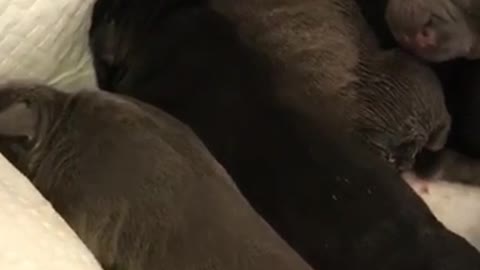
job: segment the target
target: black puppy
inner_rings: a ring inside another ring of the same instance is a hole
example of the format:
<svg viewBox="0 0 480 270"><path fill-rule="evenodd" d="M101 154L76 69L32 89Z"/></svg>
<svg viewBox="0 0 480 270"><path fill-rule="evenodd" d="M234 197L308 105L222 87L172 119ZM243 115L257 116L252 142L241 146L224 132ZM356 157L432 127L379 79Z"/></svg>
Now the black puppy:
<svg viewBox="0 0 480 270"><path fill-rule="evenodd" d="M458 58L453 60L439 63L435 62L429 63L442 81L447 107L452 118L452 126L445 149L439 152L423 151L417 157L414 174L410 173L404 175L407 181L426 202L433 211L447 227L466 238L479 249L478 216L470 213L477 208L479 189L473 186L480 186L480 133L478 122L480 118L479 65L478 61ZM478 34L478 17L473 15L474 9L465 7L476 3L469 1L434 1L356 0L360 5L370 25L385 48L401 46L428 60L435 61L457 57L475 58L473 49L470 55L461 54L460 48ZM435 36L435 44L421 48L415 52L416 43L425 39L425 34ZM386 18L388 20L401 44L397 44L391 34ZM420 39L415 41L415 34ZM387 12L388 2L391 3Z"/></svg>
<svg viewBox="0 0 480 270"><path fill-rule="evenodd" d="M207 128L192 121L183 109L192 106L184 104L199 95L205 95L204 89L222 89L230 99L220 101L220 106L233 106L237 89L254 96L268 95L318 119L329 113L318 105L323 102L335 104L338 111L337 120L345 123L349 130L385 159L402 170L410 168L418 152L423 148L437 150L444 146L450 125L450 118L446 109L440 84L431 70L412 57L398 50L382 51L353 1L328 0L323 2L290 0L286 2L278 1L263 4L253 1L212 3L211 8L196 2L187 7L186 1L176 1L180 8L167 1L153 4L147 1L134 4L123 1L102 0L98 2L92 30L92 47L95 53L100 85L104 89L122 92L156 104L167 110L175 110L175 115L189 124L201 135ZM162 83L168 91L158 91L153 82ZM246 75L243 70L243 66L252 66ZM146 72L145 66L156 66ZM210 115L207 121L219 116ZM178 96L186 96L188 100L182 100ZM235 84L240 80L246 80L241 84Z"/></svg>
<svg viewBox="0 0 480 270"><path fill-rule="evenodd" d="M356 0L362 8L365 15L383 45L388 49L399 45L411 51L421 57L434 62L452 60L440 63L434 63L430 64L436 71L444 87L447 107L452 117L452 124L446 149L438 153L427 151L421 152L416 168L417 174L427 180L431 178L440 178L444 180L479 185L480 181L480 133L478 122L480 118L480 89L480 64L478 60L467 61L458 58L480 58L480 46L478 42L480 35L480 2L467 0L435 0L431 1L415 0L402 1L392 0L378 0L374 1ZM400 44L396 44L388 28L390 28Z"/></svg>
<svg viewBox="0 0 480 270"><path fill-rule="evenodd" d="M429 70L410 57L397 51L381 53L374 39L360 39L369 36L368 28L350 1L220 1L209 6L205 1L119 1L99 0L95 8L91 38L100 83L103 89L124 93L154 104L171 113L192 127L219 161L225 166L249 201L286 240L309 262L317 269L422 269L476 269L480 267L479 254L462 239L448 231L436 221L423 203L389 166L356 142L344 127L373 127L363 131L384 150L403 154L394 156L407 161L425 144L440 145L448 124L438 83ZM323 30L314 35L310 28ZM334 25L340 18L346 24ZM330 39L329 32L341 39Z"/></svg>
<svg viewBox="0 0 480 270"><path fill-rule="evenodd" d="M173 270L202 269L257 269L312 270L309 266L258 216L239 192L226 172L212 157L195 135L184 125L157 109L133 100L100 91L82 91L75 94L68 94L40 85L15 83L0 86L0 143L2 151L33 183L86 244L105 269L146 270L160 269Z"/></svg>

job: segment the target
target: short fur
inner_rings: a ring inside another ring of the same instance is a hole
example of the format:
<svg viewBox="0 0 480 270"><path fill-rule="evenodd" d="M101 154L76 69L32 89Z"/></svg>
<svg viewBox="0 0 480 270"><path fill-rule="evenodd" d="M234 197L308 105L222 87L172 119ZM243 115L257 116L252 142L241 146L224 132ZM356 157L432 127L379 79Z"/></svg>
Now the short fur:
<svg viewBox="0 0 480 270"><path fill-rule="evenodd" d="M355 41L368 37L368 31L360 34L357 29L367 29L353 6L339 6L341 2L321 1L255 1L225 1L214 10L203 1L115 1L101 0L96 4L91 38L100 85L106 89L127 94L159 106L190 125L229 172L256 210L309 262L317 269L425 270L442 269L466 270L479 268L479 254L463 240L443 228L422 203L394 171L337 129L343 130L339 115L349 116L347 123L367 124L397 138L428 137L433 128L443 131L448 122L435 81L429 71L410 58L397 52L385 52L366 59L359 65L360 58L379 51L373 39L368 39L359 52ZM423 73L427 76L415 87L411 73ZM416 126L416 116L425 116L425 126ZM331 20L351 22L345 26ZM398 121L406 120L406 125L397 127ZM383 89L382 95L372 90ZM427 99L419 98L427 93ZM430 123L431 116L437 120ZM332 38L326 35L333 31Z"/></svg>
<svg viewBox="0 0 480 270"><path fill-rule="evenodd" d="M386 17L392 31L397 40L404 46L416 54L430 61L439 62L459 58L477 59L480 58L480 2L477 0L388 0L388 6L386 10Z"/></svg>
<svg viewBox="0 0 480 270"><path fill-rule="evenodd" d="M443 86L447 107L452 119L452 124L448 141L446 145L447 150L437 154L427 151L421 154L419 163L416 167L422 177L437 176L453 176L447 181L475 182L480 180L480 174L476 173L476 169L470 169L480 156L480 131L478 123L480 119L480 94L478 90L480 86L480 60L473 60L455 59L457 60L438 63L428 63L436 72ZM390 36L385 18L386 7L389 0L356 0L360 5L365 15L376 34L386 48L392 48L398 45ZM439 174L440 167L444 173Z"/></svg>
<svg viewBox="0 0 480 270"><path fill-rule="evenodd" d="M190 129L161 111L142 103L104 92L94 91L82 91L75 94L66 94L45 86L17 83L0 86L0 140L3 152L33 183L81 238L106 270L128 270L251 269L312 270L309 266L258 216L239 192L223 168L217 163Z"/></svg>
<svg viewBox="0 0 480 270"><path fill-rule="evenodd" d="M208 9L205 4L198 4L188 8L180 5L186 1L179 1L172 11L159 4L153 8L159 12L148 11L149 7L140 3L128 5L119 1L102 0L96 6L108 6L110 17L99 18L104 22L92 28L92 46L96 55L101 87L107 89L129 94L148 101L167 109L175 110L186 105L178 105L178 99L169 99L172 92L193 95L191 86L195 85L202 89L209 88L200 74L216 71L209 76L224 76L222 83L236 82L234 76L246 78L257 76L255 84L248 88L276 88L269 95L315 117L322 117L326 110L319 110L317 105L323 102L334 103L343 122L374 150L401 169L410 167L417 152L423 148L440 149L445 142L451 121L445 107L441 86L432 71L411 57L397 50L383 51L378 48L375 39L362 18L355 3L347 1L268 1L262 4L251 1L231 6L227 0L211 4L212 9ZM255 49L256 56L242 48L245 60L261 66L256 68L255 75L229 75L234 66L222 71L209 67L209 71L204 71L201 62L219 61L218 65L235 65L237 61L228 59L214 60L219 55L225 55L234 42ZM156 68L154 81L161 82L171 93L161 92L151 89L152 73L136 74L142 65L148 64L170 68L161 72ZM120 15L123 9L146 13L140 18L130 19ZM202 52L208 38L220 40L212 52ZM188 81L177 83L171 72L175 72ZM208 26L215 29L212 33L206 33ZM201 47L192 52L193 44ZM129 93L133 84L136 93ZM191 34L196 30L203 34ZM141 40L150 40L147 45ZM133 22L136 28L129 28ZM228 87L222 84L214 87ZM149 28L156 24L161 27ZM137 59L147 59L148 63ZM184 55L179 58L172 55Z"/></svg>
<svg viewBox="0 0 480 270"><path fill-rule="evenodd" d="M467 239L471 243L480 249L478 216L474 213L478 207L480 176L480 164L478 158L480 154L480 134L477 130L480 117L479 104L478 78L479 76L478 61L471 61L459 58L452 61L437 63L429 63L435 70L441 81L445 91L447 107L452 117L452 126L448 142L445 149L439 152L424 151L417 158L415 169L416 175L410 172L404 176L409 184L426 203L440 221L447 227ZM385 18L385 13L388 0L357 0L369 23L381 41L383 47L390 48L398 46L390 33ZM403 0L402 4L409 3ZM403 19L408 21L409 17Z"/></svg>
<svg viewBox="0 0 480 270"><path fill-rule="evenodd" d="M190 125L229 172L251 203L286 240L317 269L456 269L478 269L480 255L462 240L444 229L396 173L361 147L351 143L334 125L344 123L368 137L379 137L397 146L403 142L413 140L413 151L427 141L433 142L445 132L448 121L438 83L429 71L410 57L398 52L380 52L353 4L349 2L272 0L262 1L220 1L210 5L203 1L118 1L100 0L95 7L91 39L100 85L107 90L124 93L159 106Z"/></svg>

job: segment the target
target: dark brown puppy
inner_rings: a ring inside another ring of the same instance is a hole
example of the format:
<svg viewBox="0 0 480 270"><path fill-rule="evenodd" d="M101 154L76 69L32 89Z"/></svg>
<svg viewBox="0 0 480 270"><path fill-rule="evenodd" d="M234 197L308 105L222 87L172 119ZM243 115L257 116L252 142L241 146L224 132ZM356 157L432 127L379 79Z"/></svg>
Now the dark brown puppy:
<svg viewBox="0 0 480 270"><path fill-rule="evenodd" d="M324 111L316 109L319 100L335 103L352 131L386 159L402 169L411 165L417 152L424 147L434 150L442 147L445 143L451 120L446 109L440 83L431 70L411 57L398 50L385 51L380 49L374 36L368 27L354 1L331 0L327 1L301 1L291 0L260 3L253 1L243 1L243 4L234 4L227 1L212 1L215 10L235 21L244 41L249 45L268 55L273 63L274 75L278 82L277 95L286 102L317 117L323 117ZM263 34L258 39L259 31Z"/></svg>
<svg viewBox="0 0 480 270"><path fill-rule="evenodd" d="M93 91L84 91L73 94L65 94L44 86L28 84L14 84L0 86L0 141L3 152L35 185L87 245L105 269L143 270L164 269L178 270L201 269L269 269L312 270L309 266L258 216L239 192L226 172L211 156L204 146L188 128L158 109L105 92Z"/></svg>
<svg viewBox="0 0 480 270"><path fill-rule="evenodd" d="M475 59L480 58L480 1L476 0L389 0L386 12L386 18L395 37L403 46L409 49L416 54L430 61L439 62L457 58L464 58Z"/></svg>
<svg viewBox="0 0 480 270"><path fill-rule="evenodd" d="M266 57L271 67L266 82L273 78L275 86L274 94L276 98L316 118L321 118L326 111L317 107L319 103L325 101L335 104L343 122L360 138L387 160L403 170L411 167L416 154L424 147L433 150L440 149L445 143L451 120L446 109L440 84L431 70L400 50L382 51L353 1L299 1L295 0L258 2L248 0L240 4L234 1L211 1L211 8L228 19L239 31L241 42ZM163 17L174 4L184 7L188 1L163 1L160 5L164 10L141 19L116 18L95 29L93 36L94 50L98 56L97 61L111 67L109 73L101 71L102 65L97 64L101 87L112 90L112 80L121 80L113 87L116 91L127 93L133 89L137 98L148 94L148 101L156 103L156 99L165 94L149 92L148 87L130 88L136 81L144 77L125 70L139 69L144 63L132 58L148 59L149 47L164 48L175 42L167 41L175 32L162 24L168 24L170 19L166 19L156 30L147 25L145 29L123 29L122 24L129 20L137 20L138 25L148 24L151 16ZM145 51L136 51L127 40L147 38L140 36L150 34L156 32L160 43L144 44ZM119 1L100 1L98 5L110 5L110 12L120 9L141 9L141 3L126 5ZM168 61L177 61L165 50L158 56L164 59L149 59L169 67ZM200 73L190 77L182 77L193 85ZM185 55L181 61L193 52L179 51L183 47L171 49ZM186 9L185 14L197 12L193 16L199 16L195 4L193 10ZM179 18L178 24L184 27L185 18ZM224 40L214 34L208 34L213 38ZM184 65L200 66L185 61ZM171 77L163 82L170 84ZM188 82L181 82L184 88ZM162 104L166 109L170 104ZM129 67L122 67L127 62Z"/></svg>
<svg viewBox="0 0 480 270"><path fill-rule="evenodd" d="M411 160L412 153L428 140L433 149L447 129L448 116L443 109L443 101L436 81L427 69L410 57L398 52L382 52L376 45L355 6L351 2L274 0L260 1L239 1L227 0L209 5L206 1L178 0L153 1L99 0L95 8L91 38L100 84L106 90L128 94L162 108L191 126L232 176L250 202L279 233L316 269L383 270L436 270L440 269L471 270L480 268L479 255L472 247L439 224L421 201L390 167L363 148L350 141L351 137L336 129L328 120L363 132L373 140L381 138L385 149L409 153L397 160ZM426 117L417 123L418 116Z"/></svg>

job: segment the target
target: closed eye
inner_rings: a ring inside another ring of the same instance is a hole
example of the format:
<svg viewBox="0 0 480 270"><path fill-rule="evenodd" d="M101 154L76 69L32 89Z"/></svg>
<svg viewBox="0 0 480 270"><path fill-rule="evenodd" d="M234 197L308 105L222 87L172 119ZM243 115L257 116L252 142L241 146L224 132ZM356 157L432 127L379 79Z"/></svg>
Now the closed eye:
<svg viewBox="0 0 480 270"><path fill-rule="evenodd" d="M430 28L435 26L441 23L449 22L448 21L448 20L442 17L435 14L431 14L428 18L423 25L423 28Z"/></svg>
<svg viewBox="0 0 480 270"><path fill-rule="evenodd" d="M445 23L453 21L456 21L456 18L454 17L445 18L441 16L434 14L432 14L431 19L433 22L434 23Z"/></svg>

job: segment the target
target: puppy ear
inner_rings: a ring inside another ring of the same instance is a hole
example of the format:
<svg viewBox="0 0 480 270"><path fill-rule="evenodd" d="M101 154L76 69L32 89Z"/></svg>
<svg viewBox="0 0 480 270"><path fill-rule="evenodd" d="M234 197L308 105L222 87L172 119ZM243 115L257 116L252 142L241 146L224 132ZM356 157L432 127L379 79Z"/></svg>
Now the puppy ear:
<svg viewBox="0 0 480 270"><path fill-rule="evenodd" d="M27 139L29 141L33 139L35 134L36 126L37 128L38 116L36 110L25 101L19 101L13 103L10 105L3 108L0 112L0 136L6 137L23 138Z"/></svg>

